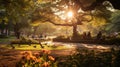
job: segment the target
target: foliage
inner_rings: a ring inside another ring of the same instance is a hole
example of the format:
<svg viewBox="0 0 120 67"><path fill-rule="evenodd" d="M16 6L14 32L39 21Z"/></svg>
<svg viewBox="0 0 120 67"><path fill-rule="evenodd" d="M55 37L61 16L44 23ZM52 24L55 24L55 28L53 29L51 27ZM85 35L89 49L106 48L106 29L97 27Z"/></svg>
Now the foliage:
<svg viewBox="0 0 120 67"><path fill-rule="evenodd" d="M96 6L95 11L94 9L92 14L93 16L93 20L92 21L88 23L84 23L80 28L83 28L79 30L85 30L82 32L86 31L90 31L94 34L97 34L99 31L104 30L105 30L107 24L111 22L110 18L112 17L112 12L113 14L115 10L112 5L109 1L104 1L106 2L103 2L101 6Z"/></svg>
<svg viewBox="0 0 120 67"><path fill-rule="evenodd" d="M106 22L110 22L109 21L108 17L109 19L111 15L111 11L108 8L108 7L111 8L113 7L110 2L106 1L108 2L104 2L104 0L100 1L101 0L97 1L99 0L87 0L89 1L81 0L62 0L58 1L55 1L47 3L41 4L40 4L41 6L44 5L42 9L40 6L38 10L38 7L34 13L33 18L37 17L36 18L36 19L33 20L37 20L41 21L41 23L45 22L49 22L55 25L64 26L68 26L73 27L73 36L77 34L78 32L77 33L78 28L77 30L77 25L81 25L84 23L82 22L86 22L93 21L90 23L86 25L88 26L86 26L88 30L90 30L94 31L94 32L99 30L103 30L105 25L106 25ZM72 11L74 13L73 18L68 18L66 15L68 11ZM49 7L51 8L48 8ZM99 22L100 21L102 22Z"/></svg>
<svg viewBox="0 0 120 67"><path fill-rule="evenodd" d="M33 8L34 4L33 0L17 0L19 1L13 0L1 0L0 3L0 7L1 5L0 9L3 10L4 10L5 17L8 19L8 23L6 24L10 24L14 26L11 28L15 30L12 31L14 31L17 38L20 38L21 33L21 29L23 29L29 26L30 20L29 20L31 8Z"/></svg>
<svg viewBox="0 0 120 67"><path fill-rule="evenodd" d="M32 33L33 35L33 30L31 26L30 27L24 28L23 28L20 30L24 36L25 35L29 37Z"/></svg>
<svg viewBox="0 0 120 67"><path fill-rule="evenodd" d="M119 52L120 54L120 50L116 50L112 49L109 51L100 51L85 49L78 49L77 51L79 52L77 52L73 55L65 57L63 58L67 58L67 59L58 63L58 67L64 67L62 66L67 67L116 67L120 66L119 61L120 63L120 60L118 58L120 57Z"/></svg>
<svg viewBox="0 0 120 67"><path fill-rule="evenodd" d="M56 31L56 27L52 24L48 23L44 23L40 24L36 30L35 34L36 33L38 35L43 34L47 35L48 34L52 34L50 33L54 34L55 33L52 33Z"/></svg>
<svg viewBox="0 0 120 67"><path fill-rule="evenodd" d="M57 41L60 42L58 41L63 42L69 42L70 40L70 38L66 36L59 36L55 38L54 37L53 41Z"/></svg>
<svg viewBox="0 0 120 67"><path fill-rule="evenodd" d="M118 11L113 12L111 18L110 19L111 23L108 23L106 29L108 32L119 32L120 30L119 26L120 28L120 19L119 21L120 15L120 10L116 10Z"/></svg>
<svg viewBox="0 0 120 67"><path fill-rule="evenodd" d="M12 36L10 36L6 37L5 35L0 35L0 43L8 43L13 40L16 38Z"/></svg>
<svg viewBox="0 0 120 67"><path fill-rule="evenodd" d="M103 30L106 24L106 22L109 22L108 18L111 16L111 11L108 9L106 8L113 8L113 7L110 2L104 2L105 0L71 0L37 0L17 0L19 1L13 0L1 0L0 3L0 7L1 11L3 9L5 13L5 17L4 14L3 17L3 18L8 21L9 24L10 22L10 25L13 25L14 31L17 38L20 38L21 33L27 28L31 29L31 27L28 27L31 25L36 27L36 26L40 25L39 29L41 30L35 30L37 33L38 34L44 31L45 33L47 32L49 33L54 32L55 29L48 27L50 26L46 24L42 24L45 25L42 27L39 23L49 22L55 25L64 26L69 26L74 28L73 31L73 35L76 35L78 33L77 30L77 25L81 25L83 22L90 21L91 18L92 20L92 22L87 24L85 22L87 29L88 30L97 31L102 29ZM75 16L72 18L67 18L66 15L68 11L69 11L72 10L74 14L73 16ZM115 30L117 28L119 28L119 26L115 27L114 25ZM27 30L27 31L31 33L31 30ZM87 16L91 16L89 17L87 19ZM43 30L43 29L47 29L48 30ZM83 29L79 29L79 31L81 30ZM4 25L1 26L5 27ZM92 18L93 16L93 20ZM29 34L28 32L27 34ZM99 22L100 21L102 22Z"/></svg>
<svg viewBox="0 0 120 67"><path fill-rule="evenodd" d="M19 67L56 67L56 65L57 65L54 57L50 55L49 56L50 52L49 50L43 50L38 53L34 53L33 55L31 52L24 52L22 53L23 55L22 59L18 62L16 66Z"/></svg>
<svg viewBox="0 0 120 67"><path fill-rule="evenodd" d="M106 42L106 44L115 45L120 45L120 37L115 37L117 38L111 37L113 38L106 38L105 44Z"/></svg>
<svg viewBox="0 0 120 67"><path fill-rule="evenodd" d="M11 41L11 44L35 44L38 43L36 44L40 43L36 40L29 38L25 37L21 37L21 39L18 39Z"/></svg>
<svg viewBox="0 0 120 67"><path fill-rule="evenodd" d="M71 39L71 37L70 36L66 37L68 36L59 36L53 39L53 41L62 42L71 42L80 43L84 43L91 44L89 43L96 44L100 44L113 45L120 45L120 35L104 35L103 33L99 33L93 36L92 37L91 33L87 32L89 33L84 32L83 34L79 34L77 38L76 36L76 39Z"/></svg>
<svg viewBox="0 0 120 67"><path fill-rule="evenodd" d="M7 38L7 36L3 34L1 36L0 34L0 38Z"/></svg>

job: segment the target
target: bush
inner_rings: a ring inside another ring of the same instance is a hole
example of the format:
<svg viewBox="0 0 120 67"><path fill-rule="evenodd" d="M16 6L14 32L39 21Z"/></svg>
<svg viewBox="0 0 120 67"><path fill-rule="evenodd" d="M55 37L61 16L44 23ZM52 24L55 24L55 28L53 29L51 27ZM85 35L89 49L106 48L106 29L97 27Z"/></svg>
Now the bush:
<svg viewBox="0 0 120 67"><path fill-rule="evenodd" d="M70 41L69 37L63 36L59 36L55 38L54 37L53 41L60 41L65 42Z"/></svg>
<svg viewBox="0 0 120 67"><path fill-rule="evenodd" d="M58 67L120 67L120 63L119 65L120 61L120 58L119 60L120 54L120 50L116 50L112 49L110 51L98 52L93 50L89 50L85 49L87 50L78 50L78 52L77 52L73 55L65 57L63 57L67 59L63 61L59 61L58 63Z"/></svg>
<svg viewBox="0 0 120 67"><path fill-rule="evenodd" d="M4 34L2 34L1 33L0 38L8 38L8 36Z"/></svg>
<svg viewBox="0 0 120 67"><path fill-rule="evenodd" d="M72 42L77 43L82 43L95 44L100 44L113 45L120 45L120 36L116 37L108 37L104 36L100 38L102 39L96 39L96 37L84 38L86 39L82 38L83 36L82 35L78 35L78 37L76 37L73 39L70 37L63 36L59 36L53 39L53 41L64 42L70 42L74 43Z"/></svg>
<svg viewBox="0 0 120 67"><path fill-rule="evenodd" d="M11 44L38 44L40 43L36 40L24 37L21 37L21 39L18 39L11 41Z"/></svg>
<svg viewBox="0 0 120 67"><path fill-rule="evenodd" d="M106 40L105 41L106 44L115 45L120 45L120 38L110 38Z"/></svg>

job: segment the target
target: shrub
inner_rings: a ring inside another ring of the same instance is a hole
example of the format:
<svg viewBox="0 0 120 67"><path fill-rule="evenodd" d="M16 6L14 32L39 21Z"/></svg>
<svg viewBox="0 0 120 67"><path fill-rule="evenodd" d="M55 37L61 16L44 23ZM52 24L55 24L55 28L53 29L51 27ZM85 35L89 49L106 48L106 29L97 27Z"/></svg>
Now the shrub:
<svg viewBox="0 0 120 67"><path fill-rule="evenodd" d="M119 60L120 54L120 50L116 50L112 49L110 51L98 52L93 50L89 50L85 49L87 50L78 50L78 52L77 52L73 55L72 55L65 57L63 57L67 59L63 61L59 61L58 63L58 67L120 67L120 63L119 65L120 61L120 58Z"/></svg>
<svg viewBox="0 0 120 67"><path fill-rule="evenodd" d="M110 38L105 40L106 44L115 45L120 45L120 38L119 37L117 38Z"/></svg>
<svg viewBox="0 0 120 67"><path fill-rule="evenodd" d="M2 34L1 33L0 38L8 38L8 36L4 34Z"/></svg>
<svg viewBox="0 0 120 67"><path fill-rule="evenodd" d="M59 36L55 38L54 37L53 41L57 41L66 42L70 41L70 38L65 36Z"/></svg>
<svg viewBox="0 0 120 67"><path fill-rule="evenodd" d="M30 38L22 37L20 38L22 39L18 39L11 41L11 44L37 44L40 43L36 40Z"/></svg>

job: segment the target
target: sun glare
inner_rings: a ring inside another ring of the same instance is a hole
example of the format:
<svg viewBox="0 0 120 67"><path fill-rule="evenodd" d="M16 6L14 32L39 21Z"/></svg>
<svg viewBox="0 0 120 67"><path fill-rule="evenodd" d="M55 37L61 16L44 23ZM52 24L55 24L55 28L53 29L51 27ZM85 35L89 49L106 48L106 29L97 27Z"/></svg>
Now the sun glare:
<svg viewBox="0 0 120 67"><path fill-rule="evenodd" d="M73 17L73 12L71 11L70 10L67 14L67 15L69 18Z"/></svg>

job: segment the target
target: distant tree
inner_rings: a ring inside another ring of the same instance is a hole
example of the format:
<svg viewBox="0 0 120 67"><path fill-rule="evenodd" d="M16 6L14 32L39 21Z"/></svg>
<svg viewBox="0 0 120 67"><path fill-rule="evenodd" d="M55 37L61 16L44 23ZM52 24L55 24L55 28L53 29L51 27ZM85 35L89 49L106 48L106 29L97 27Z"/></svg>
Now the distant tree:
<svg viewBox="0 0 120 67"><path fill-rule="evenodd" d="M3 10L1 9L5 10L5 16L7 17L10 24L13 24L13 28L16 36L19 40L21 32L20 29L27 27L28 26L29 26L28 20L29 18L30 10L33 10L30 8L35 7L33 5L34 1L32 0L0 0L0 9Z"/></svg>
<svg viewBox="0 0 120 67"><path fill-rule="evenodd" d="M45 35L54 33L56 31L55 27L56 28L53 24L47 23L42 23L44 24L40 24L37 29L36 32L36 34L39 34L37 35L41 34Z"/></svg>
<svg viewBox="0 0 120 67"><path fill-rule="evenodd" d="M2 20L0 24L0 28L1 34L4 34L4 32L6 25L4 20Z"/></svg>

